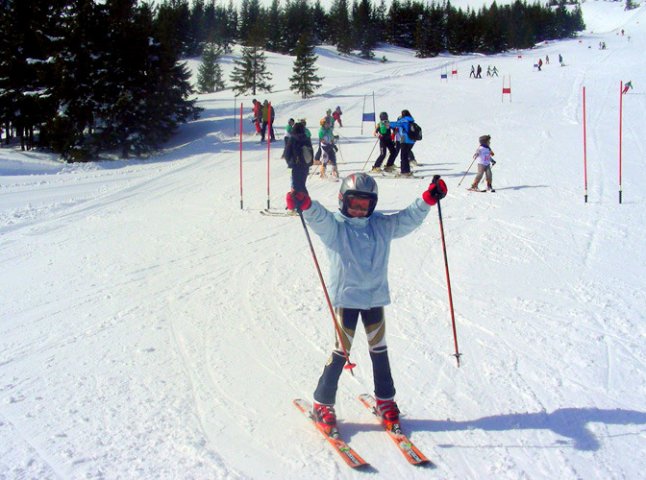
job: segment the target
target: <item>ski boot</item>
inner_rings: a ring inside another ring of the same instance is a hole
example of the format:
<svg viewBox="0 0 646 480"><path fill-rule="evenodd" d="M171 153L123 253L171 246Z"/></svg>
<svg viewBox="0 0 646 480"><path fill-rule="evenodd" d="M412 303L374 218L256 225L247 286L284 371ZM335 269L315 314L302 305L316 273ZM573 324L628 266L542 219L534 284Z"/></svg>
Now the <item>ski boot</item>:
<svg viewBox="0 0 646 480"><path fill-rule="evenodd" d="M318 427L326 434L330 436L338 435L335 410L333 405L327 405L314 402L313 405L313 414Z"/></svg>
<svg viewBox="0 0 646 480"><path fill-rule="evenodd" d="M376 399L376 408L377 414L381 417L384 424L387 429L396 433L402 430L399 424L399 414L400 412L396 403L394 400L386 400Z"/></svg>

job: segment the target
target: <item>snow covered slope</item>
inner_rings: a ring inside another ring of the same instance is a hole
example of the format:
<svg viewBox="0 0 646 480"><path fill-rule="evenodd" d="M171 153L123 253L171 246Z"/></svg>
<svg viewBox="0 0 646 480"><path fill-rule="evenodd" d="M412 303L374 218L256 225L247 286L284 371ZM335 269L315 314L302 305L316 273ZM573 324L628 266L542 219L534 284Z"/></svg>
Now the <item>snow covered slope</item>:
<svg viewBox="0 0 646 480"><path fill-rule="evenodd" d="M326 109L340 105L344 111L339 157L341 174L369 168L375 156L369 124L359 125L365 95L376 94L376 109L394 116L407 107L424 130L424 140L415 146L421 174L441 174L450 187L442 206L462 363L456 369L437 212L434 208L422 228L393 244L390 267L393 304L387 308L390 354L405 430L438 467L424 470L408 466L355 396L373 388L364 332L359 332L352 353L356 376L342 375L337 408L343 434L375 470L366 474L349 470L291 404L293 397L310 397L334 340L331 322L301 224L296 218L267 218L258 213L268 203L281 210L290 179L277 142L271 149L269 192L267 186L267 152L245 120L243 205L240 209L239 156L232 107L243 101L247 117L252 97L232 99L230 92L199 97L205 115L183 128L164 152L149 160L65 165L42 153L0 148L0 479L176 479L434 478L449 479L644 479L646 440L646 249L644 144L646 9L624 12L621 3L585 2L583 15L594 15L594 25L579 38L496 56L441 57L421 60L403 49L385 48L386 64L339 56L332 47L317 50L324 84L317 97L303 101L287 89L293 58L268 54L276 92L257 96L275 103L279 138L288 117L306 117L313 129ZM495 195L466 192L472 172L459 187L480 134L490 134L498 163L494 169ZM392 211L406 206L426 188L428 180L382 181L378 208ZM494 65L512 80L512 102L501 102L502 78L468 79L471 64ZM623 205L618 203L619 84L631 79L635 87L623 100ZM310 178L309 192L331 209L336 208L338 184ZM582 89L587 93L588 204L584 203ZM328 263L320 241L313 241L324 271ZM532 65L548 54L551 61L538 73ZM441 72L457 68L459 77L441 81Z"/></svg>

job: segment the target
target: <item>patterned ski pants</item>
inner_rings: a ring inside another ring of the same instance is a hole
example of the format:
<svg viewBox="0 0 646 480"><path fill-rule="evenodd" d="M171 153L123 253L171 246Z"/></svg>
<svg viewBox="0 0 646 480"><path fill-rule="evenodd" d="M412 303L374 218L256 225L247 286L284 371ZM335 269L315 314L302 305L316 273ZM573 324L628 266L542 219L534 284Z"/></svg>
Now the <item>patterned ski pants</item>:
<svg viewBox="0 0 646 480"><path fill-rule="evenodd" d="M396 395L389 362L385 334L385 320L383 307L377 307L367 310L336 308L336 319L340 328L343 345L349 354L360 315L365 328L373 370L374 386L375 397L382 399L392 399ZM319 403L333 405L335 401L339 378L346 362L337 337L335 347L323 371L314 394L314 400Z"/></svg>

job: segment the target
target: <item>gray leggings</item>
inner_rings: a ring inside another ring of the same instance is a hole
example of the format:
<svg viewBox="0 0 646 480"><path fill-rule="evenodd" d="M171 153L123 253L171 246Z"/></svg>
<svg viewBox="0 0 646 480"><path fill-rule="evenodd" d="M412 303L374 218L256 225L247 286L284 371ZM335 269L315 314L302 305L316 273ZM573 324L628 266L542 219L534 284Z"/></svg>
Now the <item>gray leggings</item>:
<svg viewBox="0 0 646 480"><path fill-rule="evenodd" d="M477 164L478 171L473 183L473 186L477 186L481 181L483 176L485 176L487 184L490 185L492 181L492 175L491 166L489 165L486 166L481 164Z"/></svg>

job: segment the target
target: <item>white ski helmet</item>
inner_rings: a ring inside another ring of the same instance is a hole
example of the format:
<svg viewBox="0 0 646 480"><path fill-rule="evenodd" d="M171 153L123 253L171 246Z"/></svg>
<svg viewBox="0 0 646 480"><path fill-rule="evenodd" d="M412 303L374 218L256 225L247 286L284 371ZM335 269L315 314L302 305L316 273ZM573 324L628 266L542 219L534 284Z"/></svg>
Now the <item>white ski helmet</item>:
<svg viewBox="0 0 646 480"><path fill-rule="evenodd" d="M347 216L347 201L348 197L352 196L370 199L370 205L366 216L370 216L373 212L376 206L378 198L378 188L375 179L369 175L363 172L357 172L349 175L343 179L339 193L339 208L342 213Z"/></svg>

